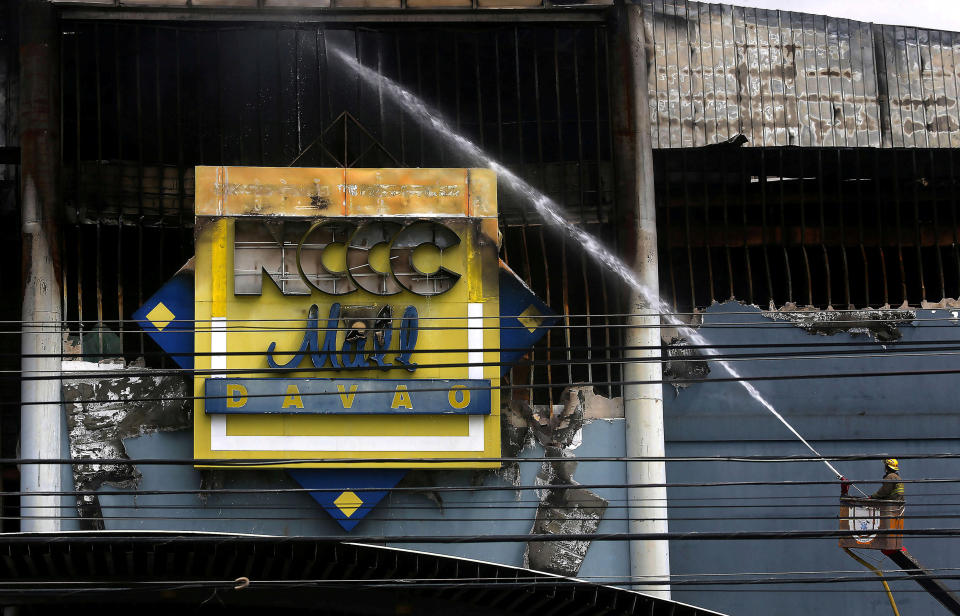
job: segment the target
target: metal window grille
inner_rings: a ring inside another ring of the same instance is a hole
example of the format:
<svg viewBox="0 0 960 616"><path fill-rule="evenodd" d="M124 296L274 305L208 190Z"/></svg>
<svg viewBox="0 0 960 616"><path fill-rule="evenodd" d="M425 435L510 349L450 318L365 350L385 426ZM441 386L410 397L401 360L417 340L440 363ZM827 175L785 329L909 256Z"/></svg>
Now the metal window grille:
<svg viewBox="0 0 960 616"><path fill-rule="evenodd" d="M411 120L383 90L360 81L330 51L336 45L418 95L467 136L559 202L570 216L611 243L616 242L609 114L606 29L602 26L362 27L305 27L288 24L238 26L160 25L75 21L65 22L62 39L64 199L69 224L65 235L64 306L76 344L95 357L118 347L129 361L145 353L149 364L160 361L151 342L122 321L192 255L193 168L195 164L333 166L470 166L473 162L445 140ZM557 311L567 315L532 355L535 367L514 371L514 382L556 386L513 392L546 403L568 382L610 382L619 379L618 284L527 209L521 197L501 189L499 197L505 260ZM364 130L340 132L338 123L354 122ZM616 388L602 386L600 393L614 393ZM308 147L323 134L321 146Z"/></svg>

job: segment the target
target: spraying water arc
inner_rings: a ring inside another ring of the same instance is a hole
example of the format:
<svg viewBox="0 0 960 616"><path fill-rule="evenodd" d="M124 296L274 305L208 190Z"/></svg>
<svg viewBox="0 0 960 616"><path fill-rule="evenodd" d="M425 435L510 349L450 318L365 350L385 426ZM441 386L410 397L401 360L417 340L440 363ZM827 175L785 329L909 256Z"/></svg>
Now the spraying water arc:
<svg viewBox="0 0 960 616"><path fill-rule="evenodd" d="M709 347L706 339L675 316L661 298L640 282L629 266L602 245L593 235L577 226L562 214L559 205L525 180L483 151L479 146L460 134L414 94L395 82L363 64L352 55L337 47L331 45L329 49L370 85L380 87L410 114L454 144L481 165L494 170L501 181L514 191L526 198L548 224L566 233L569 238L583 247L589 255L617 276L645 299L649 307L656 310L689 339L702 346L706 354L719 355L717 350ZM742 375L726 360L713 359L745 389L750 396L777 419L810 451L821 460L838 479L844 476L800 434L752 384L743 379Z"/></svg>

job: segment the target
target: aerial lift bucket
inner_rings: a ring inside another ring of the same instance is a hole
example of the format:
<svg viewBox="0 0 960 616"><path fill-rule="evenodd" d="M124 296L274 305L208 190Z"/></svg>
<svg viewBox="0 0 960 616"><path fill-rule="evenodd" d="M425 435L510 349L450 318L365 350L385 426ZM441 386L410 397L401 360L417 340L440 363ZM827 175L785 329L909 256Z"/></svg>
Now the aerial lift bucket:
<svg viewBox="0 0 960 616"><path fill-rule="evenodd" d="M891 550L899 550L902 546L902 535L891 531L903 530L904 503L864 498L842 497L839 529L845 531L861 531L862 533L840 536L839 543L840 548L853 548Z"/></svg>
<svg viewBox="0 0 960 616"><path fill-rule="evenodd" d="M919 584L925 590L953 614L960 616L960 599L913 557L902 544L902 534L895 531L903 530L904 503L865 498L842 497L839 521L839 529L845 531L857 531L839 538L839 545L855 558L859 559L848 550L855 548L880 550ZM898 613L894 600L885 581L881 575L894 612Z"/></svg>

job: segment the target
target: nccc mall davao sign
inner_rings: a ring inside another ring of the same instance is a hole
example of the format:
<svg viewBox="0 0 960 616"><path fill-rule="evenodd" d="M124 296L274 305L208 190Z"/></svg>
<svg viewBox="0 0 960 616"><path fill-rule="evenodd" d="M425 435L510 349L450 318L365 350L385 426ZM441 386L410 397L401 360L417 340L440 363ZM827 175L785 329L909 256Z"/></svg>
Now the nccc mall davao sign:
<svg viewBox="0 0 960 616"><path fill-rule="evenodd" d="M289 467L497 467L500 454L499 411L500 358L496 178L486 169L347 169L198 167L196 176L195 347L195 458L200 459L321 459L325 461ZM409 462L413 459L472 458L473 462ZM366 464L337 459L370 459Z"/></svg>

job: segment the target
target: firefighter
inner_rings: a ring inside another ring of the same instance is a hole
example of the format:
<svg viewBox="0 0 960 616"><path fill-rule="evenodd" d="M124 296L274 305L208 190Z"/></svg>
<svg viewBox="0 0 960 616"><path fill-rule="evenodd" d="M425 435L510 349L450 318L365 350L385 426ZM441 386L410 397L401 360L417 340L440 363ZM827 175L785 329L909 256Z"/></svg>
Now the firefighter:
<svg viewBox="0 0 960 616"><path fill-rule="evenodd" d="M881 499L895 501L903 503L905 500L904 486L898 473L899 469L899 464L897 459L890 458L883 460L885 471L883 478L884 482L876 492L869 497L873 499Z"/></svg>

